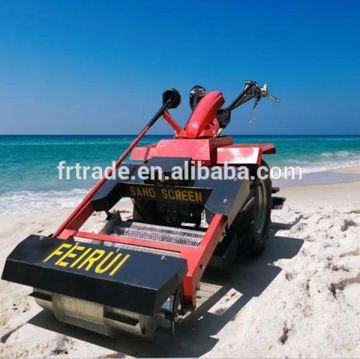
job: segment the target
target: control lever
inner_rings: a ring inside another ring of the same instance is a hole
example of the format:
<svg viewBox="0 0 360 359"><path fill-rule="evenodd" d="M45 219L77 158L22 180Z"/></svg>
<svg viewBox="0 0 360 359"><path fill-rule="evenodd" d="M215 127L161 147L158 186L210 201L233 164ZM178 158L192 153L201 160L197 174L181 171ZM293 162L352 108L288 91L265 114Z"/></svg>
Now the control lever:
<svg viewBox="0 0 360 359"><path fill-rule="evenodd" d="M275 102L280 102L280 100L279 98L274 96L269 92L267 84L264 84L263 87L260 88L261 94L262 97L266 97L270 99Z"/></svg>
<svg viewBox="0 0 360 359"><path fill-rule="evenodd" d="M280 100L279 98L272 95L270 93L268 90L268 88L267 84L264 84L263 87L258 87L258 88L260 91L260 96L256 97L255 100L250 116L249 123L251 123L253 122L254 114L256 108L259 102L262 97L266 97L275 102L280 102Z"/></svg>

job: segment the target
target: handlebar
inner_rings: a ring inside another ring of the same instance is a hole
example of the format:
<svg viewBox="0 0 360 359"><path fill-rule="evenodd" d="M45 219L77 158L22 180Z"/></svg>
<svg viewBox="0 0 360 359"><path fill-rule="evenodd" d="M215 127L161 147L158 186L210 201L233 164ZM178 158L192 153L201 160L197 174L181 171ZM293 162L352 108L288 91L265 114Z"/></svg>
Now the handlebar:
<svg viewBox="0 0 360 359"><path fill-rule="evenodd" d="M267 85L265 84L261 87L257 85L256 81L246 81L244 90L241 93L228 107L223 108L218 111L218 119L220 124L221 130L220 128L219 134L226 128L230 121L231 117L231 111L242 105L252 99L255 99L254 108L255 109L257 105L262 98L266 97L270 99L275 102L279 102L281 100L269 93Z"/></svg>
<svg viewBox="0 0 360 359"><path fill-rule="evenodd" d="M260 101L261 98L266 97L276 102L280 102L280 99L270 94L268 90L266 83L261 87L257 85L256 81L245 81L245 87L241 94L227 107L220 110L220 112L226 112L231 111L243 104L254 98L255 98L256 104Z"/></svg>

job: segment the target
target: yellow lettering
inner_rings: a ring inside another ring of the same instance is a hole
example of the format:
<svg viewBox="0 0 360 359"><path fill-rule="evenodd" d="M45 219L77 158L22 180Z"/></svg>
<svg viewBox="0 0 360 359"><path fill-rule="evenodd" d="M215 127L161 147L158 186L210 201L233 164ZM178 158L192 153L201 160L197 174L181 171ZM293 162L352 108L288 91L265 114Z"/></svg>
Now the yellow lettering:
<svg viewBox="0 0 360 359"><path fill-rule="evenodd" d="M72 246L71 244L67 243L63 243L57 248L47 257L42 261L45 263L54 256L60 256L64 254L64 252L60 249L65 248L71 248Z"/></svg>
<svg viewBox="0 0 360 359"><path fill-rule="evenodd" d="M168 199L168 197L166 189L162 189L161 192L162 198L164 199Z"/></svg>
<svg viewBox="0 0 360 359"><path fill-rule="evenodd" d="M177 200L181 201L182 199L181 195L181 191L180 190L176 190L175 192L175 196L176 200Z"/></svg>
<svg viewBox="0 0 360 359"><path fill-rule="evenodd" d="M132 197L136 197L155 198L156 196L156 192L154 188L150 187L129 187L130 194Z"/></svg>
<svg viewBox="0 0 360 359"><path fill-rule="evenodd" d="M85 252L80 255L80 257L75 260L70 266L70 268L74 268L88 253L92 250L92 248L88 248Z"/></svg>
<svg viewBox="0 0 360 359"><path fill-rule="evenodd" d="M188 196L189 194L189 201L194 202L195 202L195 196L194 191L189 191Z"/></svg>
<svg viewBox="0 0 360 359"><path fill-rule="evenodd" d="M63 255L59 260L55 262L55 265L57 265L65 267L69 265L69 263L64 261L65 258L73 258L77 256L77 254L76 253L72 253L76 250L84 250L85 247L81 246L80 247L77 243L76 245L72 246L72 248Z"/></svg>
<svg viewBox="0 0 360 359"><path fill-rule="evenodd" d="M106 257L96 266L95 271L97 273L101 274L109 270L114 264L121 256L122 254L120 253L115 256L110 262L111 263L107 264L104 268L101 268L106 262L114 253L115 252L109 252Z"/></svg>
<svg viewBox="0 0 360 359"><path fill-rule="evenodd" d="M87 271L93 266L94 262L95 262L98 260L106 253L105 250L101 249L96 249L81 263L77 268L77 269L81 269L82 268L87 264L87 265L85 268L86 272Z"/></svg>
<svg viewBox="0 0 360 359"><path fill-rule="evenodd" d="M167 189L163 188L165 189L161 189L161 195L163 199L168 200L172 200L185 201L201 203L203 202L202 193L198 191L188 190L179 190Z"/></svg>
<svg viewBox="0 0 360 359"><path fill-rule="evenodd" d="M174 190L168 190L168 196L170 200L175 200Z"/></svg>
<svg viewBox="0 0 360 359"><path fill-rule="evenodd" d="M109 275L112 276L116 273L127 260L130 256L131 255L126 255L119 263L110 273Z"/></svg>
<svg viewBox="0 0 360 359"><path fill-rule="evenodd" d="M149 188L150 196L150 198L155 198L156 196L155 190L153 188Z"/></svg>
<svg viewBox="0 0 360 359"><path fill-rule="evenodd" d="M202 202L202 193L200 192L195 192L195 196L196 202Z"/></svg>

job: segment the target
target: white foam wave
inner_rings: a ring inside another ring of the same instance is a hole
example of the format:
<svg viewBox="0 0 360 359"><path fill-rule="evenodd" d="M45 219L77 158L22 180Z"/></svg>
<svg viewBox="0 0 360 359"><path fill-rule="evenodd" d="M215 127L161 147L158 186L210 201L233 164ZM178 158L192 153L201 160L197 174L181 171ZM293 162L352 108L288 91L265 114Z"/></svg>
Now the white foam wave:
<svg viewBox="0 0 360 359"><path fill-rule="evenodd" d="M343 150L345 151L325 152L321 153L320 156L312 157L307 159L301 158L302 159L296 158L283 160L280 166L299 166L303 168L303 173L309 173L329 171L337 169L356 166L360 166L360 152L354 152ZM273 163L275 165L277 164Z"/></svg>
<svg viewBox="0 0 360 359"><path fill-rule="evenodd" d="M61 208L74 207L83 199L87 192L85 189L73 189L68 191L58 191L52 190L44 192L26 191L8 192L0 195L0 214L26 213L28 212L43 211L47 209L57 208L57 209Z"/></svg>
<svg viewBox="0 0 360 359"><path fill-rule="evenodd" d="M344 150L340 151L330 152L325 152L321 153L321 157L330 158L344 158L358 156L360 155L359 153L352 152Z"/></svg>
<svg viewBox="0 0 360 359"><path fill-rule="evenodd" d="M319 162L309 163L308 165L304 166L303 167L303 173L308 173L321 172L334 170L349 167L360 166L360 160L354 160L352 161L341 161L323 162Z"/></svg>

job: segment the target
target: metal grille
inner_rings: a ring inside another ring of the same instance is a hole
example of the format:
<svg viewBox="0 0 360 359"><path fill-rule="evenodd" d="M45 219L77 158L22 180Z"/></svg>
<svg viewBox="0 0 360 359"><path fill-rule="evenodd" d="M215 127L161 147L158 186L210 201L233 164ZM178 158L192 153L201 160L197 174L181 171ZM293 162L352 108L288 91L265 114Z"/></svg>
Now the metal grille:
<svg viewBox="0 0 360 359"><path fill-rule="evenodd" d="M117 243L111 243L111 245L108 244L106 245L111 246L117 248L131 250L145 253L149 253L167 256L172 257L178 257L180 256L178 252L174 252L170 251L156 249L130 245L123 244Z"/></svg>
<svg viewBox="0 0 360 359"><path fill-rule="evenodd" d="M150 224L135 222L123 222L119 225L114 227L112 235L122 235L138 239L164 242L193 247L198 247L203 237L204 233L203 231L187 229L175 227L170 227Z"/></svg>
<svg viewBox="0 0 360 359"><path fill-rule="evenodd" d="M119 243L97 240L92 240L86 239L79 237L74 237L75 241L78 242L90 243L100 245L128 250L136 251L140 252L149 253L167 256L176 257L180 257L180 256L179 252L170 251L151 248L141 246L137 246Z"/></svg>

